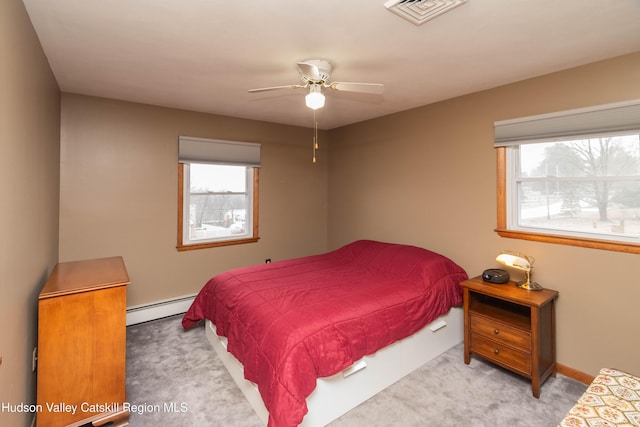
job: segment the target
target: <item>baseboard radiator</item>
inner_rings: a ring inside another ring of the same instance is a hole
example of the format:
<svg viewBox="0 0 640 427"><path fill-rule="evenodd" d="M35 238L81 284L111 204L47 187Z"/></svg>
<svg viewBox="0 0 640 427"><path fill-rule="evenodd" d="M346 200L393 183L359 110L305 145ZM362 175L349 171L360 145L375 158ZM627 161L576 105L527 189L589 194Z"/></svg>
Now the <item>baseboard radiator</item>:
<svg viewBox="0 0 640 427"><path fill-rule="evenodd" d="M174 315L185 313L188 309L195 298L196 294L192 294L176 298L158 301L151 303L144 304L127 308L126 319L126 325L128 326L146 322Z"/></svg>

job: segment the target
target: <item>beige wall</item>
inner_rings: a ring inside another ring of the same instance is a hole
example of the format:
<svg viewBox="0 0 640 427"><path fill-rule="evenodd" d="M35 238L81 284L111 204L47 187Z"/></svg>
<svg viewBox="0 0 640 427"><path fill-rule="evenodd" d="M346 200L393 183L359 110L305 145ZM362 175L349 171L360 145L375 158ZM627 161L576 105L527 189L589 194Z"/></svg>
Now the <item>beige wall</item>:
<svg viewBox="0 0 640 427"><path fill-rule="evenodd" d="M0 403L35 403L35 376L31 369L31 354L36 342L37 295L57 260L58 230L60 93L21 0L2 0L0 4L0 136L0 192L2 199L0 215L0 352L2 359L0 366ZM0 412L0 425L27 426L31 424L32 414Z"/></svg>
<svg viewBox="0 0 640 427"><path fill-rule="evenodd" d="M211 276L231 268L262 263L267 257L276 260L323 252L326 248L326 158L314 165L311 161L312 130L307 129L69 94L63 94L61 135L60 262L118 255L123 255L132 282L128 292L128 307L196 293ZM260 171L259 218L261 240L257 243L182 252L177 251L177 145L179 135L255 142L262 143L262 167Z"/></svg>
<svg viewBox="0 0 640 427"><path fill-rule="evenodd" d="M414 244L441 252L459 262L470 275L477 275L485 268L498 266L493 259L499 250L510 249L532 254L537 260L534 278L545 286L560 291L558 303L558 362L593 375L603 365L639 372L640 346L630 337L636 329L632 314L636 309L640 288L634 285L639 263L636 255L499 238L496 234L495 153L492 147L493 121L640 97L637 79L640 68L640 54L634 54L481 92L323 133L320 140L326 140L318 165L310 164L310 130L69 94L62 97L60 261L115 255L124 255L132 280L128 306L196 293L209 277L228 268L260 263L266 258L280 259L321 252L359 238L368 238ZM253 141L263 143L263 165L260 182L260 243L177 253L176 248L177 195L176 142L179 135ZM606 346L591 346L595 340L607 342Z"/></svg>
<svg viewBox="0 0 640 427"><path fill-rule="evenodd" d="M510 249L533 255L536 259L535 280L560 292L557 308L557 353L559 363L592 375L603 367L616 367L640 374L640 345L637 313L640 308L640 260L637 255L501 238L493 231L496 225L496 164L493 144L493 122L498 120L640 98L640 52L630 55L497 88L334 130L329 135L331 141L328 176L329 250L357 238L369 238L413 244L433 249L454 259L473 277L486 268L499 266L494 260L499 250Z"/></svg>
<svg viewBox="0 0 640 427"><path fill-rule="evenodd" d="M537 257L536 280L561 292L558 304L558 362L594 375L602 365L638 372L639 346L631 337L635 324L630 314L636 309L639 288L633 285L639 264L635 255L499 238L493 231L496 220L495 193L495 155L492 147L493 121L640 97L637 80L640 70L640 53L568 70L322 133L323 147L319 164L310 164L310 130L299 128L75 95L63 94L61 136L60 261L119 255L124 255L132 280L127 305L131 306L194 293L214 274L233 267L321 252L361 237L414 244L434 249L458 261L473 276L494 265L495 254L502 249L514 249ZM186 252L176 252L177 191L176 142L179 135L251 141L263 143L263 164L260 188L260 243ZM606 346L590 346L595 339L607 342ZM596 317L590 309L597 306L601 314Z"/></svg>
<svg viewBox="0 0 640 427"><path fill-rule="evenodd" d="M232 267L320 252L362 237L407 243L431 248L452 257L472 275L497 264L492 260L498 251L511 248L536 256L535 280L560 291L558 306L558 362L594 375L600 367L609 366L640 373L640 345L637 339L640 263L635 255L499 238L495 233L495 159L492 147L493 121L640 97L640 53L530 80L323 133L319 164L310 164L310 130L68 94L63 96L61 125L60 94L21 0L0 1L0 128L3 132L0 146L2 195L0 265L0 402L25 403L35 402L35 376L31 371L31 351L36 344L37 295L57 259L63 261L123 254L132 278L128 306L195 293L211 275ZM260 243L180 253L176 252L177 191L176 140L181 135L252 141L264 144L260 190ZM1 413L0 424L29 426L32 415Z"/></svg>

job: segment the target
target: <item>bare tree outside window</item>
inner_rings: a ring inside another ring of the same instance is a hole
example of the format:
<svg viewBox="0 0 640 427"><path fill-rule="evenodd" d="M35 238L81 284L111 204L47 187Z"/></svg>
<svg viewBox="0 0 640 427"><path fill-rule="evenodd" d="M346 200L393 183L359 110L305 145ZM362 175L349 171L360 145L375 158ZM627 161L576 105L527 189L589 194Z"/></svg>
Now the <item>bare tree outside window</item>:
<svg viewBox="0 0 640 427"><path fill-rule="evenodd" d="M633 237L640 236L640 137L636 135L612 135L603 137L542 143L523 144L518 147L519 174L515 177L519 205L518 222L519 226L602 234L610 234Z"/></svg>

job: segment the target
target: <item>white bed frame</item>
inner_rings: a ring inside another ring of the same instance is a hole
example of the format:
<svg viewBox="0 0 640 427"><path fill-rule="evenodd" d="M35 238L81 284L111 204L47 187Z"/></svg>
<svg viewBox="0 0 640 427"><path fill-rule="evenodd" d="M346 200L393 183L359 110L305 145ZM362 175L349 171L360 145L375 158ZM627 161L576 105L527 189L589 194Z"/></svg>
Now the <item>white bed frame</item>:
<svg viewBox="0 0 640 427"><path fill-rule="evenodd" d="M380 350L372 355L364 357L343 371L330 377L318 378L316 388L307 399L308 412L304 418L301 426L308 427L324 426L347 412L463 340L463 308L455 307L413 335ZM266 425L268 421L268 412L255 384L244 378L243 367L237 359L226 350L227 344L225 337L220 337L216 334L215 325L207 319L205 325L206 337L262 422Z"/></svg>

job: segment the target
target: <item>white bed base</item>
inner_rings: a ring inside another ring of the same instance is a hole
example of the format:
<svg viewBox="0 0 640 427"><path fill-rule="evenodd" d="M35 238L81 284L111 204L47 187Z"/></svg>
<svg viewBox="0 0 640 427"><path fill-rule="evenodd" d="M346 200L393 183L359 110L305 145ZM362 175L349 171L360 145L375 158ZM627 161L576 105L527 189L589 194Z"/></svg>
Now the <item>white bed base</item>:
<svg viewBox="0 0 640 427"><path fill-rule="evenodd" d="M372 355L364 357L343 371L332 376L318 379L316 388L307 399L308 412L300 426L309 427L325 426L339 417L418 368L463 340L463 313L461 308L452 308L448 314L440 317L413 335L380 350ZM225 337L219 337L216 333L214 324L208 319L205 324L206 336L227 369L262 422L266 425L268 421L268 412L255 384L244 378L243 367L232 354L226 350L227 343Z"/></svg>

